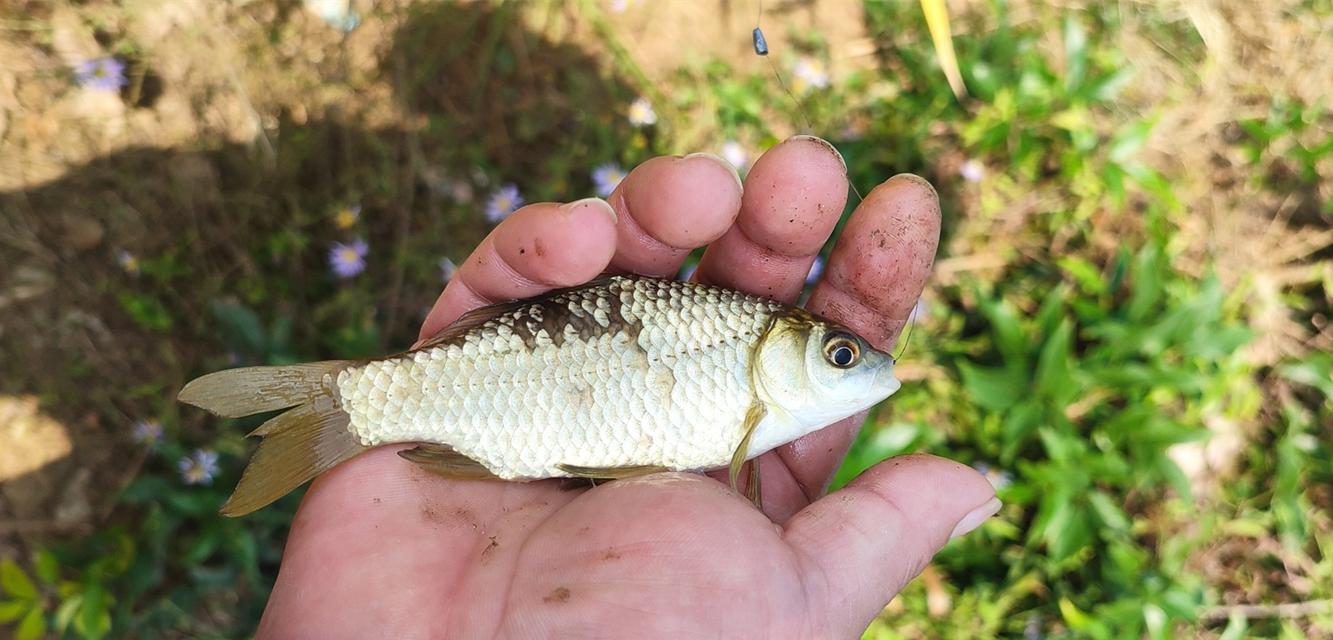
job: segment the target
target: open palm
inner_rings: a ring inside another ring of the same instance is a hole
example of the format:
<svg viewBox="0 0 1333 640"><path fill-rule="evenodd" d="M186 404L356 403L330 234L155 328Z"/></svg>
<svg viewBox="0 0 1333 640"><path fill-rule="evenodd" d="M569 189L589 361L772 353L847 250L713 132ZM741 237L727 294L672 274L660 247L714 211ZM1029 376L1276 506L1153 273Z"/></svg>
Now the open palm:
<svg viewBox="0 0 1333 640"><path fill-rule="evenodd" d="M909 456L881 463L832 496L822 495L863 419L858 415L761 456L764 513L715 478L668 472L576 490L557 480L527 483L446 480L426 473L385 448L368 452L322 476L307 493L291 531L279 576L259 631L259 638L688 637L853 637L950 537L971 530L999 507L986 480L966 466L927 456ZM533 204L514 213L482 242L441 295L421 331L428 337L471 308L587 281L608 270L663 276L676 273L690 250L708 245L696 279L788 302L798 296L812 261L832 231L845 204L848 180L840 157L822 140L799 136L776 146L755 163L744 190L730 167L716 157L655 158L637 167L607 200ZM886 348L896 339L929 274L939 238L939 207L932 188L915 176L897 176L872 191L850 219L807 306Z"/></svg>

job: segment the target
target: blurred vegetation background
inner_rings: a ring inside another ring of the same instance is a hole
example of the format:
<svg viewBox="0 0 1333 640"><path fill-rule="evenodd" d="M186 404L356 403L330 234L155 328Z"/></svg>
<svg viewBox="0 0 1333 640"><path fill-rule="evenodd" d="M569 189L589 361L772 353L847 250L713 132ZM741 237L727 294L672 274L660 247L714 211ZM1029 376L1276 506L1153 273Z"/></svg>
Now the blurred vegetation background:
<svg viewBox="0 0 1333 640"><path fill-rule="evenodd" d="M247 421L218 422L171 401L184 380L223 366L376 355L407 345L456 261L519 201L570 200L606 191L625 170L654 155L713 150L743 168L766 148L794 133L818 133L843 151L860 191L905 170L927 176L939 190L946 215L943 248L901 365L905 388L871 417L838 482L888 456L924 450L972 464L992 478L1005 505L999 516L947 549L866 631L866 637L1164 638L1333 637L1333 331L1328 323L1333 292L1333 4L1327 0L1115 2L935 2L768 0L761 15L771 54L759 58L749 44L758 2L317 0L83 0L2 1L0 12L0 637L248 637L262 612L299 494L241 521L215 514L248 457ZM950 32L932 35L924 16L947 14Z"/></svg>

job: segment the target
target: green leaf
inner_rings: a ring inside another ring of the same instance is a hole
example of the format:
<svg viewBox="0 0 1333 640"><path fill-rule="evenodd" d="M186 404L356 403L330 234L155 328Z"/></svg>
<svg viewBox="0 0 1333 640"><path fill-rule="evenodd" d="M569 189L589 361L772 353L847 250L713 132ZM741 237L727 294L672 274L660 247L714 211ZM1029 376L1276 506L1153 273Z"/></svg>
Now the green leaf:
<svg viewBox="0 0 1333 640"><path fill-rule="evenodd" d="M1099 519L1110 529L1117 532L1128 533L1131 526L1131 522L1124 512L1112 500L1104 491L1095 491L1089 495L1089 500Z"/></svg>
<svg viewBox="0 0 1333 640"><path fill-rule="evenodd" d="M1058 411L1063 411L1078 391L1078 385L1073 375L1070 354L1073 325L1072 321L1066 319L1059 324L1056 330L1046 341L1039 356L1036 374L1035 391L1041 396L1049 399Z"/></svg>
<svg viewBox="0 0 1333 640"><path fill-rule="evenodd" d="M1072 503L1067 503L1057 513L1059 517L1053 516L1045 531L1050 557L1057 562L1061 562L1071 557L1092 543L1093 531L1088 513L1082 507Z"/></svg>
<svg viewBox="0 0 1333 640"><path fill-rule="evenodd" d="M74 628L83 637L89 639L101 638L106 635L110 628L110 619L106 594L100 585L88 585L84 593L84 599L78 615L74 620Z"/></svg>
<svg viewBox="0 0 1333 640"><path fill-rule="evenodd" d="M216 526L210 526L203 531L193 542L183 555L183 561L188 565L193 565L201 563L213 555L222 541L221 530Z"/></svg>
<svg viewBox="0 0 1333 640"><path fill-rule="evenodd" d="M1004 357L1006 364L1025 364L1029 343L1019 322L1017 311L1009 301L1004 299L994 300L979 296L979 307L989 322L998 349Z"/></svg>
<svg viewBox="0 0 1333 640"><path fill-rule="evenodd" d="M1072 601L1067 598L1062 597L1059 601L1059 609L1064 620L1072 630L1079 631L1086 631L1094 625L1093 619L1079 609Z"/></svg>
<svg viewBox="0 0 1333 640"><path fill-rule="evenodd" d="M1074 11L1065 15L1063 26L1063 34L1066 66L1065 81L1066 90L1072 93L1083 84L1087 68L1087 58L1088 42L1087 33Z"/></svg>
<svg viewBox="0 0 1333 640"><path fill-rule="evenodd" d="M1126 314L1129 319L1137 321L1144 320L1160 298L1162 294L1164 272L1167 268L1161 263L1159 251L1150 245L1144 247L1134 259L1130 272L1132 291L1126 307Z"/></svg>
<svg viewBox="0 0 1333 640"><path fill-rule="evenodd" d="M46 634L47 626L43 611L39 608L33 607L23 619L17 628L15 636L15 640L39 640Z"/></svg>
<svg viewBox="0 0 1333 640"><path fill-rule="evenodd" d="M57 609L54 618L54 626L56 630L62 633L69 629L76 615L80 609L83 599L82 595L76 595L63 601Z"/></svg>
<svg viewBox="0 0 1333 640"><path fill-rule="evenodd" d="M24 615L28 610L36 605L35 601L25 600L13 600L15 601L0 602L0 624L8 623L18 619Z"/></svg>
<svg viewBox="0 0 1333 640"><path fill-rule="evenodd" d="M59 570L58 563L54 555L47 550L42 549L36 553L34 571L37 577L44 583L50 585L54 585L59 578Z"/></svg>
<svg viewBox="0 0 1333 640"><path fill-rule="evenodd" d="M0 586L9 594L19 599L34 599L37 595L36 587L27 575L10 559L0 560Z"/></svg>
<svg viewBox="0 0 1333 640"><path fill-rule="evenodd" d="M960 362L958 366L966 390L976 404L983 408L998 411L1003 410L1013 405L1023 395L1028 383L1025 375L1021 375L1012 368L997 369L974 365L968 362Z"/></svg>
<svg viewBox="0 0 1333 640"><path fill-rule="evenodd" d="M253 310L239 304L215 302L210 305L212 313L219 326L219 330L224 344L230 349L254 355L261 355L265 353L267 345L266 335L259 317Z"/></svg>
<svg viewBox="0 0 1333 640"><path fill-rule="evenodd" d="M1079 285L1085 292L1095 295L1105 294L1108 290L1107 285L1100 272L1093 264L1085 259L1075 255L1071 255L1058 258L1058 264L1063 270L1077 281Z"/></svg>
<svg viewBox="0 0 1333 640"><path fill-rule="evenodd" d="M1117 164L1125 164L1133 159L1146 143L1155 125L1151 119L1127 124L1117 132L1111 142L1110 159Z"/></svg>
<svg viewBox="0 0 1333 640"><path fill-rule="evenodd" d="M1244 614L1239 611L1233 611L1228 620L1227 626L1218 640L1241 640L1247 637L1248 625L1248 619Z"/></svg>
<svg viewBox="0 0 1333 640"><path fill-rule="evenodd" d="M1051 290L1046 296L1035 317L1037 335L1050 335L1057 327L1058 323L1066 318L1065 301L1069 293L1069 288L1067 284L1061 283Z"/></svg>
<svg viewBox="0 0 1333 640"><path fill-rule="evenodd" d="M1031 434L1040 424L1041 412L1040 406L1034 400L1024 400L1007 413L1001 427L1001 449L1000 458L1002 463L1007 464L1011 463L1023 445L1028 441Z"/></svg>

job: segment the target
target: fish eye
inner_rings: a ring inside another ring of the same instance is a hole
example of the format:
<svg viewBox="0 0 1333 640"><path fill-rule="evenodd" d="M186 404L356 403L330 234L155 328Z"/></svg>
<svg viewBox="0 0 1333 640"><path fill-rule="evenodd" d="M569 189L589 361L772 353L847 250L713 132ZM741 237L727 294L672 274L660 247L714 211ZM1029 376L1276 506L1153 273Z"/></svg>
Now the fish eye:
<svg viewBox="0 0 1333 640"><path fill-rule="evenodd" d="M856 338L841 332L836 332L831 334L825 339L824 354L827 361L835 367L846 369L853 366L859 362L861 351L859 343Z"/></svg>

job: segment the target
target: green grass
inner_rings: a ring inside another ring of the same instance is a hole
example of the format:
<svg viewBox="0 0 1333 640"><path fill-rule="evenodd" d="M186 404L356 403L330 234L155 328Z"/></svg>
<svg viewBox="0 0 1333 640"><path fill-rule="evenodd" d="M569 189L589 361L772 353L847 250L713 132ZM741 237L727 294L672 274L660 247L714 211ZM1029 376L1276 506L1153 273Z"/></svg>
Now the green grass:
<svg viewBox="0 0 1333 640"><path fill-rule="evenodd" d="M1333 609L1292 618L1245 618L1214 607L1235 601L1262 604L1333 599L1331 548L1333 360L1327 353L1296 354L1262 366L1246 356L1257 337L1245 288L1180 268L1179 257L1206 240L1185 235L1190 207L1169 176L1141 154L1159 116L1127 107L1121 92L1133 79L1117 38L1124 17L1112 8L1043 13L1014 25L1003 1L954 19L958 62L971 96L961 103L949 89L916 4L866 0L865 19L876 45L876 63L794 103L767 73L739 74L727 59L677 71L668 85L635 92L644 76L616 45L606 70L568 77L578 95L621 105L638 92L659 96L660 126L633 130L609 103L570 131L561 117L515 109L495 114L514 140L449 133L472 120L430 107L438 101L525 103L512 39L496 36L461 43L410 73L405 100L428 121L409 143L430 165L481 166L490 185L517 180L530 202L588 190L590 168L607 160L628 166L676 145L672 135L773 142L784 131L814 128L842 149L861 192L899 171L924 174L938 186L946 212L946 257L986 256L990 269L954 272L936 282L903 360L923 373L875 413L836 479L838 485L887 456L922 450L988 468L1006 505L997 518L946 548L932 568L945 578L940 588L917 580L867 631L867 637L1293 637L1333 633ZM402 198L401 132L358 131L343 178L331 183L304 173L339 137L289 125L282 158L256 190L285 190L285 200L226 248L244 257L244 269L226 270L191 237L143 257L140 278L117 281L109 294L129 322L148 335L187 336L210 346L211 356L189 363L195 373L228 360L274 363L375 354L411 334L412 313L438 289L437 259L461 254L485 229L476 204L429 202L444 224L412 222L412 237L457 234L447 246L405 239L394 212ZM103 530L0 565L0 620L19 637L163 636L245 637L261 614L299 493L243 520L215 514L248 456L245 420L212 431L187 423L163 396L156 408L168 429ZM1231 143L1263 190L1317 190L1333 161L1333 136L1323 107L1276 99L1268 116L1241 119ZM1233 471L1201 496L1167 451L1210 438L1209 424L1242 424L1247 441ZM330 215L351 200L367 209L351 232L370 237L379 266L344 284L324 274ZM222 469L210 486L185 486L174 465L196 447L219 451ZM1142 17L1187 56L1181 65L1202 65L1199 36L1161 15ZM473 58L486 60L499 80L465 86L436 83L436 73ZM798 50L772 53L784 74L796 55L827 56L818 34L797 34ZM1289 292L1294 315L1328 313L1326 292ZM960 158L987 168L978 184L958 178ZM426 15L425 28L397 44L443 41ZM504 144L551 150L541 157L508 157ZM173 291L202 282L198 296L181 302ZM952 604L941 613L926 604L942 595ZM507 24L515 15L502 11L485 19ZM1284 566L1290 580L1268 579Z"/></svg>

